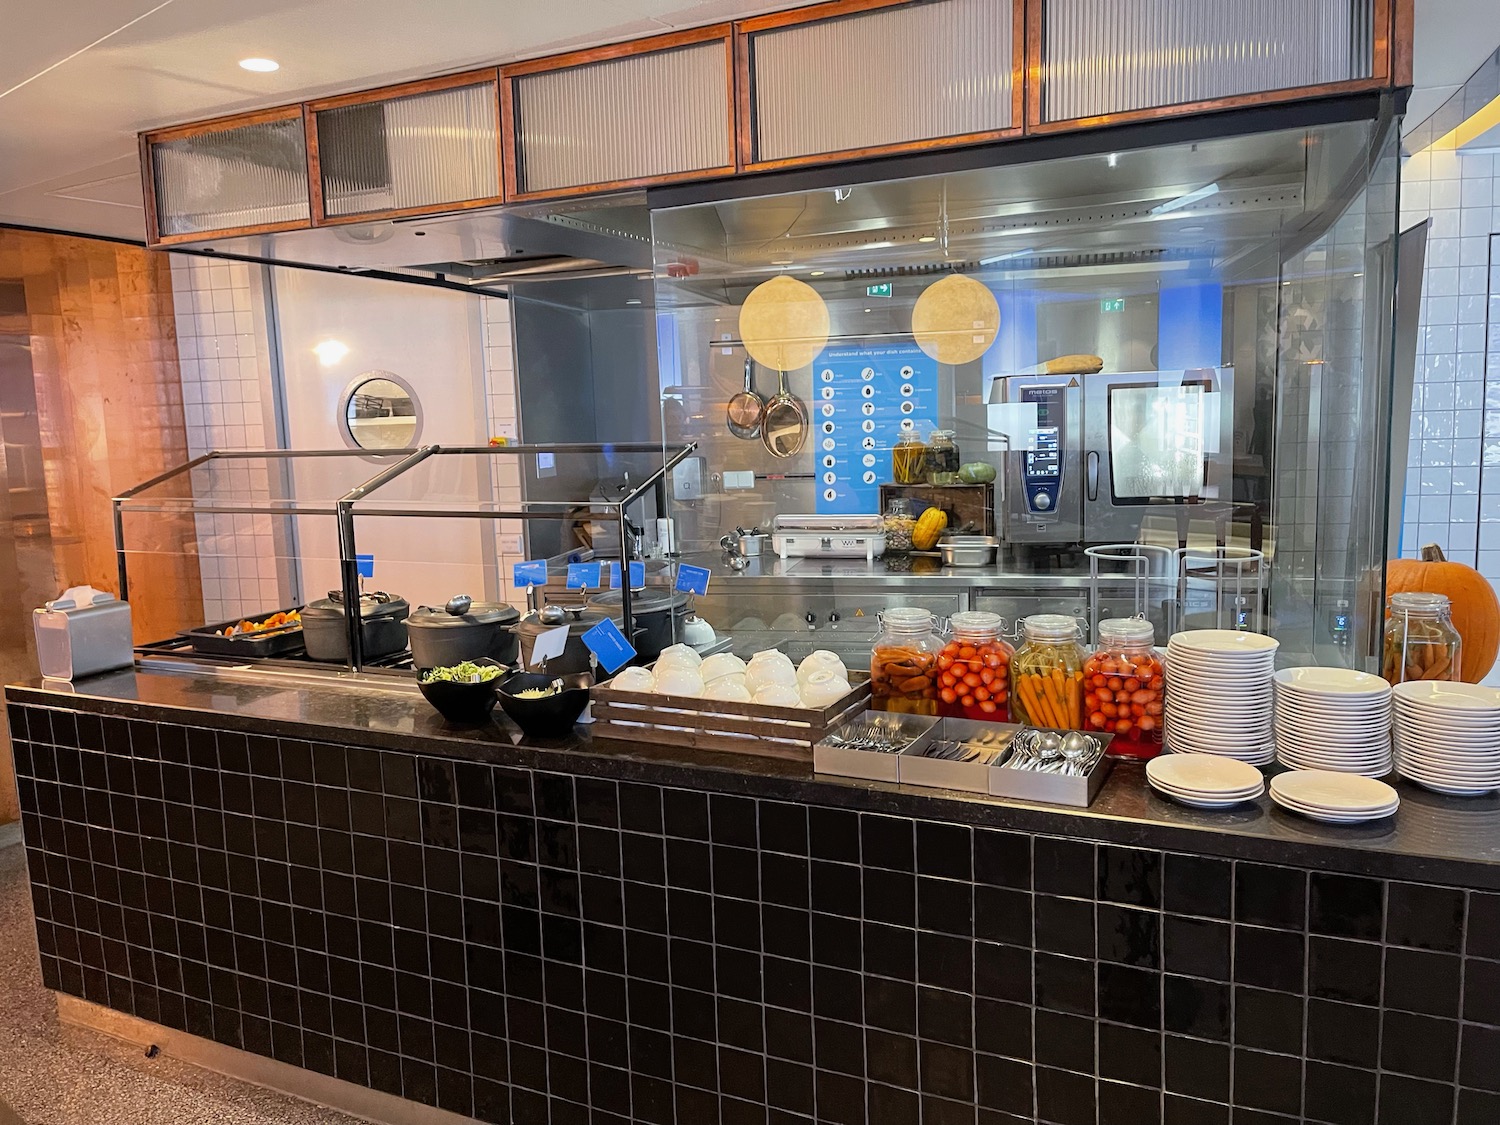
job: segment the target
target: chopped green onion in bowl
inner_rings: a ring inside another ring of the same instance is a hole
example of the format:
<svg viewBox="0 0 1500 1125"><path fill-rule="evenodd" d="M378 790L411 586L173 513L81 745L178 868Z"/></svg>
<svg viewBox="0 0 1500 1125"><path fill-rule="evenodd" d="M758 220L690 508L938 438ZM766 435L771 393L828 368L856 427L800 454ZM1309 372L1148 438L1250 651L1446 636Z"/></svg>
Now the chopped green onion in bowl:
<svg viewBox="0 0 1500 1125"><path fill-rule="evenodd" d="M421 673L420 678L423 683L444 682L465 683L469 684L487 682L496 678L506 670L502 665L481 665L466 661L453 666L430 669Z"/></svg>

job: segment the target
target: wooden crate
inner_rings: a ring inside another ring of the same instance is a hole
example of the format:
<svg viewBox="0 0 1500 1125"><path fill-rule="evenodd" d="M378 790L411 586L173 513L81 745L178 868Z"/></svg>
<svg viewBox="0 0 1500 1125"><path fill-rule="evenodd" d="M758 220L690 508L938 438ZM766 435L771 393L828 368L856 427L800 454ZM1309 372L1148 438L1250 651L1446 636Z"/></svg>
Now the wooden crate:
<svg viewBox="0 0 1500 1125"><path fill-rule="evenodd" d="M845 719L868 707L871 692L868 672L850 672L852 692L830 706L820 709L774 706L615 690L608 681L592 688L592 713L597 737L718 751L812 761L813 747Z"/></svg>
<svg viewBox="0 0 1500 1125"><path fill-rule="evenodd" d="M955 531L970 526L973 534L996 535L994 483L946 485L913 484L909 485L886 483L879 486L880 511L885 513L891 500L898 497L912 499L915 516L930 507L936 507L948 513L950 529Z"/></svg>

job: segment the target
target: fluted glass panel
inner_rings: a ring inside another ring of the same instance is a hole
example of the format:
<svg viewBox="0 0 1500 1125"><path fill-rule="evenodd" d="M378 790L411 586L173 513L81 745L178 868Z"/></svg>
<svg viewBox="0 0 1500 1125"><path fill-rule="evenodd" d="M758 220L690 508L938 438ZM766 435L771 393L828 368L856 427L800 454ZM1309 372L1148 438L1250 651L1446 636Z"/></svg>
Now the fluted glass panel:
<svg viewBox="0 0 1500 1125"><path fill-rule="evenodd" d="M722 167L732 162L729 126L729 76L725 45L718 39L701 44L525 76L516 81L518 148L522 191L539 191Z"/></svg>
<svg viewBox="0 0 1500 1125"><path fill-rule="evenodd" d="M1057 121L1368 77L1373 69L1372 0L1044 0L1043 119Z"/></svg>
<svg viewBox="0 0 1500 1125"><path fill-rule="evenodd" d="M877 10L862 14L757 33L752 42L757 159L770 160L1003 129L1012 125L1012 4L1007 0L946 0Z"/></svg>
<svg viewBox="0 0 1500 1125"><path fill-rule="evenodd" d="M236 127L153 144L151 154L156 196L159 235L166 236L309 219L304 129L300 117Z"/></svg>
<svg viewBox="0 0 1500 1125"><path fill-rule="evenodd" d="M316 116L320 168L326 214L337 216L494 198L500 194L497 91L492 83L474 85L319 111Z"/></svg>

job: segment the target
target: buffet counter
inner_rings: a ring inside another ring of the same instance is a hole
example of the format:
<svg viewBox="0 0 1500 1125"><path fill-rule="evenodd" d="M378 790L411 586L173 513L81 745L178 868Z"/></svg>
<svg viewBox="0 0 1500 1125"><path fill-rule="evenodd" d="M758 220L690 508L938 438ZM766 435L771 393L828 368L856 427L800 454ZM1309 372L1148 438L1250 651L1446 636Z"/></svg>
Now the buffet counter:
<svg viewBox="0 0 1500 1125"><path fill-rule="evenodd" d="M1314 825L1260 800L1225 813L1183 809L1150 792L1140 766L1120 763L1088 810L814 775L809 763L595 739L584 725L562 741L527 740L501 717L477 729L448 727L412 688L386 679L144 666L74 684L34 683L7 688L43 969L49 988L234 1047L486 1121L602 1120L764 1119L767 1108L858 1125L927 1114L972 1122L975 1103L1011 1121L1227 1120L1228 1106L1329 1122L1379 1120L1493 1120L1500 991L1489 987L1500 957L1499 798L1448 799L1403 784L1397 816L1355 828ZM1448 1064L1445 1074L1377 1047L1379 1024L1414 1025ZM1344 1116L1321 1116L1333 1089Z"/></svg>

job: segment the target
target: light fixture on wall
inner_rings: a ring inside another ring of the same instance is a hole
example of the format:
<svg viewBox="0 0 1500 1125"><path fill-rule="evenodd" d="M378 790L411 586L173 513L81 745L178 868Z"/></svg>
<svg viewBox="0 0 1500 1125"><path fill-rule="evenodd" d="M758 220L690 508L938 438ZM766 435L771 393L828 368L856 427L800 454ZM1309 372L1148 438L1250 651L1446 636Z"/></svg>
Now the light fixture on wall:
<svg viewBox="0 0 1500 1125"><path fill-rule="evenodd" d="M349 354L349 347L337 339L327 339L314 346L312 350L317 356L321 365L325 367L334 366Z"/></svg>
<svg viewBox="0 0 1500 1125"><path fill-rule="evenodd" d="M280 69L280 64L274 60L262 57L252 57L240 60L238 65L243 69L255 73L271 73Z"/></svg>

